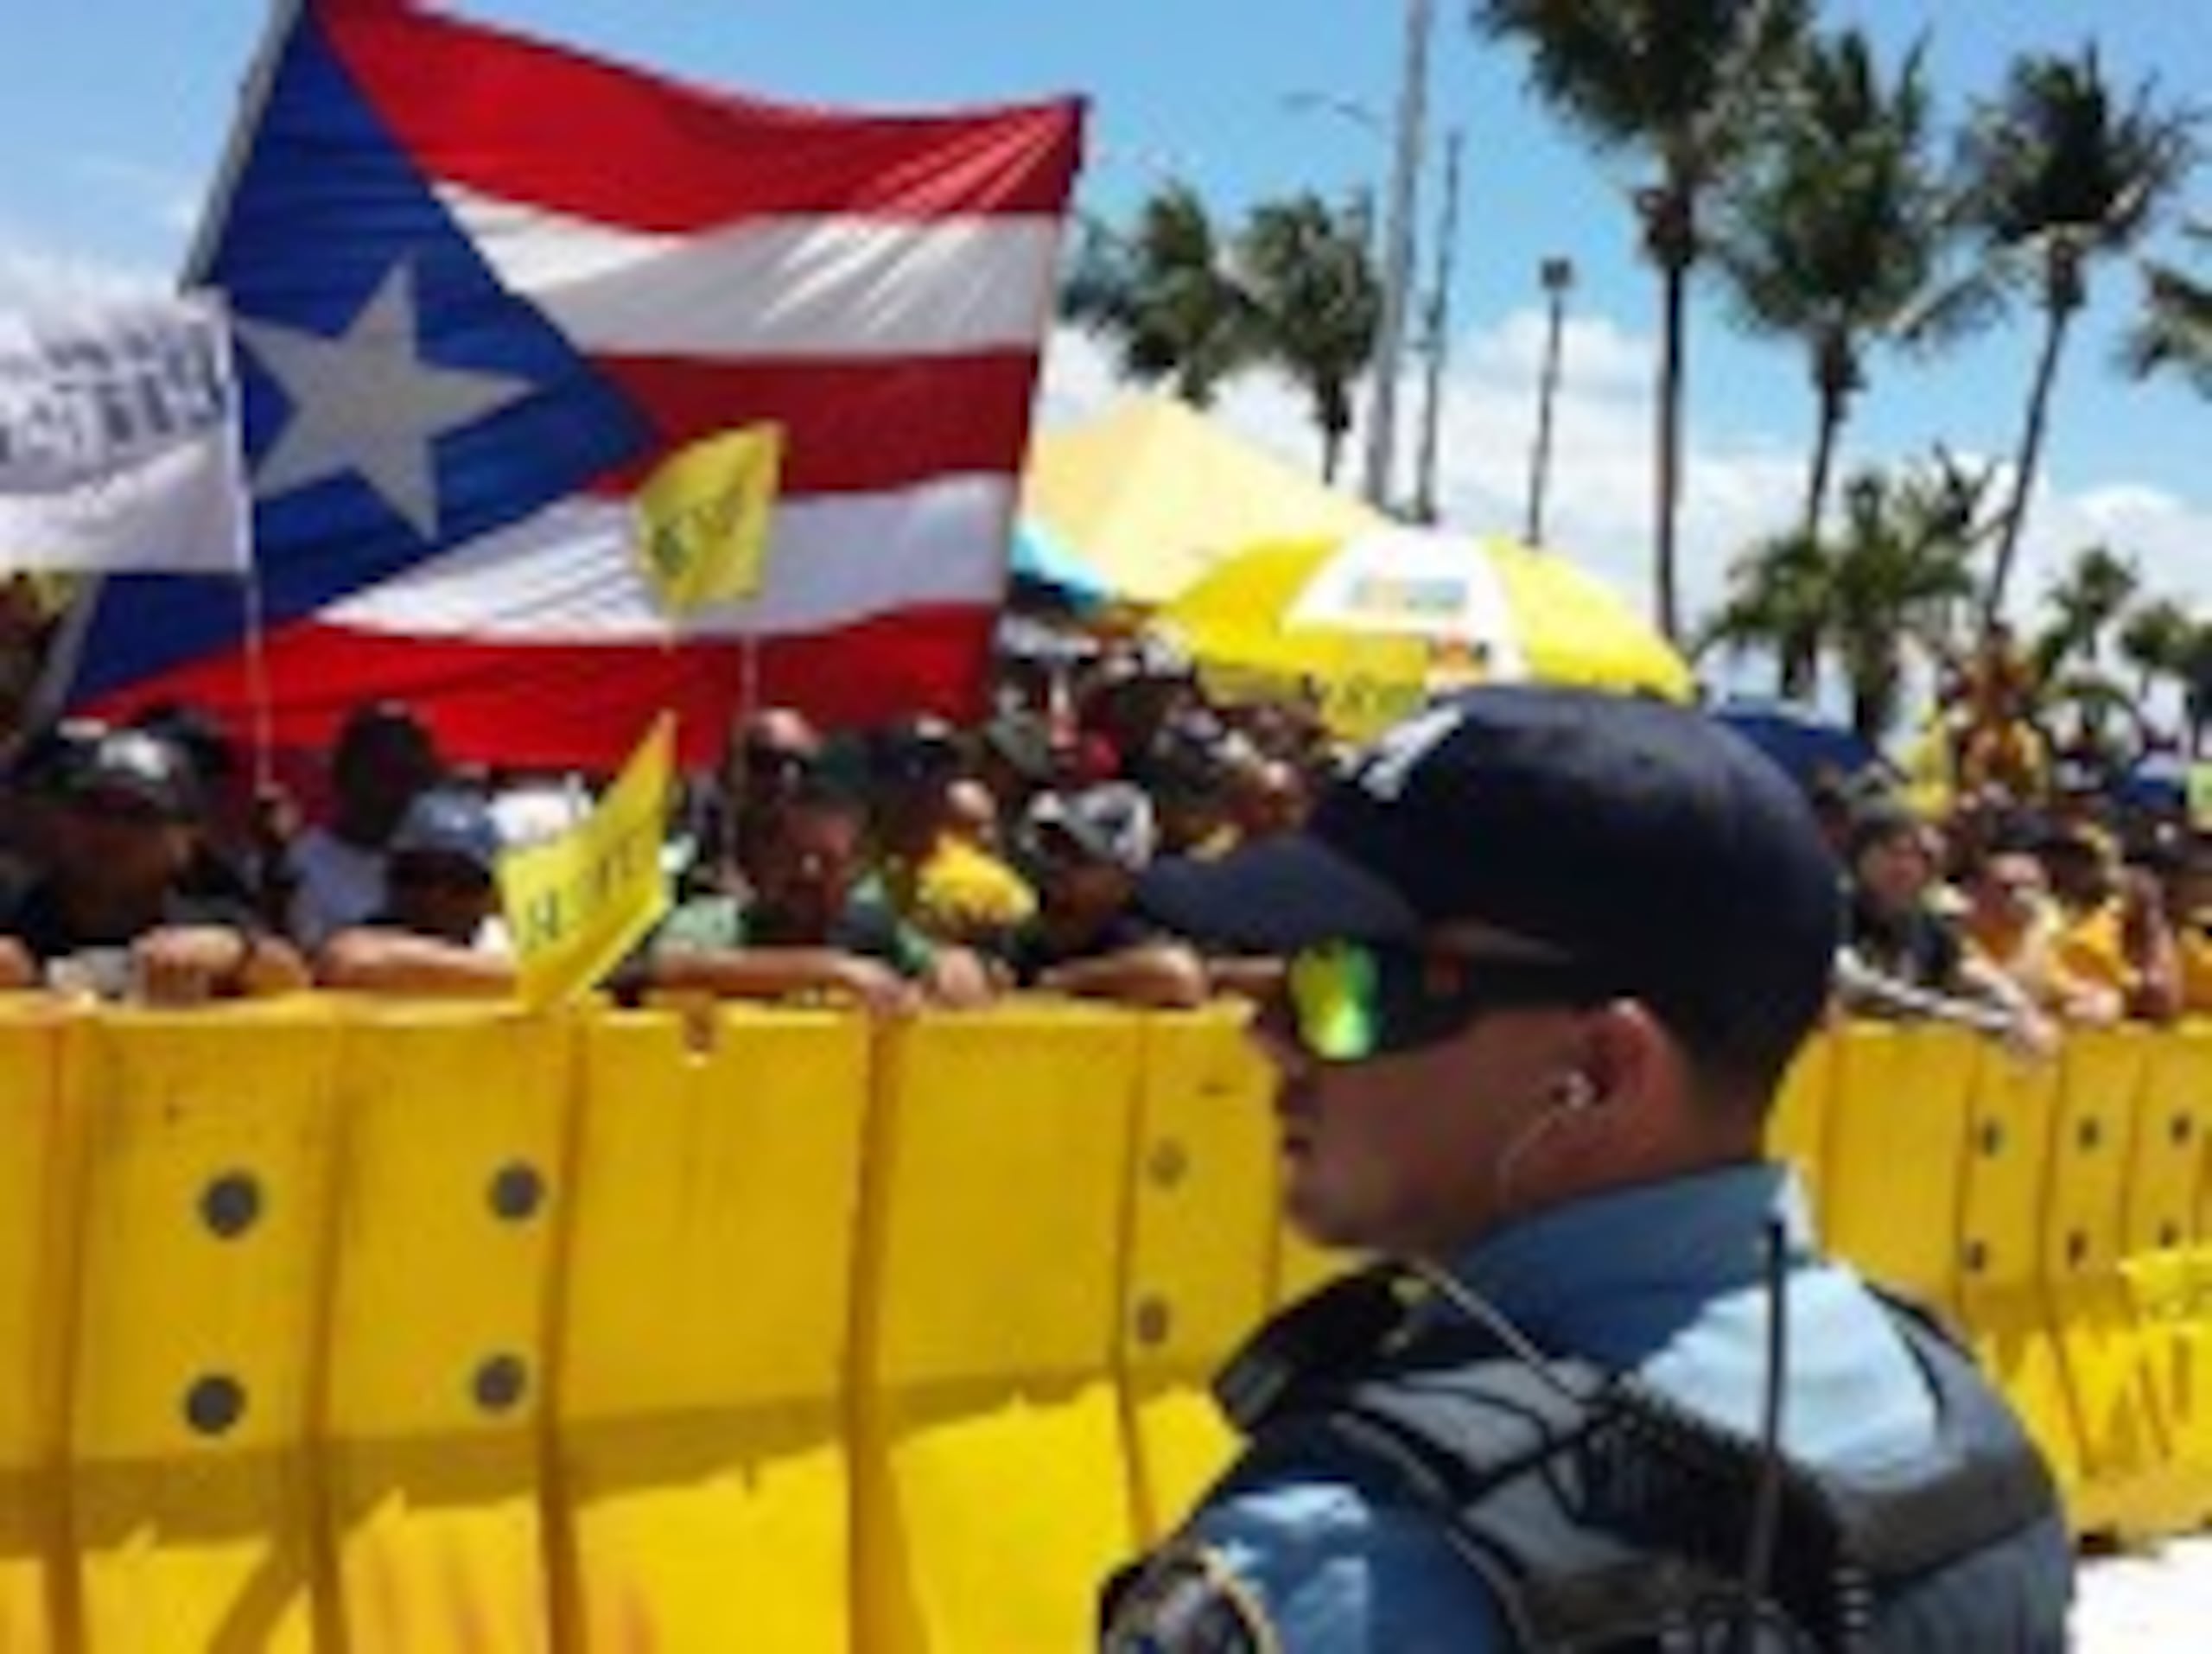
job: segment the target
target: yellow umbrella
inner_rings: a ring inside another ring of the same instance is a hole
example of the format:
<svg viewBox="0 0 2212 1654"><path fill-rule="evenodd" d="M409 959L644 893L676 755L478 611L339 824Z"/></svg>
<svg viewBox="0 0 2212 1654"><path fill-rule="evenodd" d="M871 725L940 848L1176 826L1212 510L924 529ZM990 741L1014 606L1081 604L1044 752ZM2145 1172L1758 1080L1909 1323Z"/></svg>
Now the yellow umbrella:
<svg viewBox="0 0 2212 1654"><path fill-rule="evenodd" d="M1483 681L1541 681L1688 699L1693 684L1687 664L1610 587L1560 557L1502 540L1389 527L1344 538L1280 542L1256 546L1223 563L1163 612L1214 683L1226 693L1281 693L1304 686L1318 696L1332 725L1347 735L1363 736L1414 709L1433 694Z"/></svg>

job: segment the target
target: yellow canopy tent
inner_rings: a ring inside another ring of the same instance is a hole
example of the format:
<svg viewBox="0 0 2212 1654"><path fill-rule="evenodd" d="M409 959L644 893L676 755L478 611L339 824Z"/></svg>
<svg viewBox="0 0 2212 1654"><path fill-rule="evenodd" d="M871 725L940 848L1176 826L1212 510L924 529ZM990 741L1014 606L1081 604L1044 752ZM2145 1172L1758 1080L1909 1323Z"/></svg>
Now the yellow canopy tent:
<svg viewBox="0 0 2212 1654"><path fill-rule="evenodd" d="M1260 542L1350 536L1381 525L1377 515L1351 496L1337 493L1230 433L1186 404L1169 398L1149 396L1124 400L1092 422L1037 435L1025 479L1022 511L1103 577L1115 599L1150 607L1170 601L1224 558Z"/></svg>

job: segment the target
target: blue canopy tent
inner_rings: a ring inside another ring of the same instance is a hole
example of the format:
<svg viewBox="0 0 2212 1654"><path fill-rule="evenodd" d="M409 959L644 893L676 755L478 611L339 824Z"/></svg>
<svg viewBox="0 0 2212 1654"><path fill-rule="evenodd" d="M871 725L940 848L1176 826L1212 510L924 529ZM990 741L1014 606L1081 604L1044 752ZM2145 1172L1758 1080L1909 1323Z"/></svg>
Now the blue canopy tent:
<svg viewBox="0 0 2212 1654"><path fill-rule="evenodd" d="M1105 605L1111 595L1108 581L1083 557L1034 518L1024 518L1016 525L1010 556L1010 569L1017 596L1082 614Z"/></svg>
<svg viewBox="0 0 2212 1654"><path fill-rule="evenodd" d="M1847 725L1829 721L1811 709L1781 702L1730 703L1712 709L1716 720L1738 733L1803 786L1828 773L1848 778L1885 763L1875 747Z"/></svg>

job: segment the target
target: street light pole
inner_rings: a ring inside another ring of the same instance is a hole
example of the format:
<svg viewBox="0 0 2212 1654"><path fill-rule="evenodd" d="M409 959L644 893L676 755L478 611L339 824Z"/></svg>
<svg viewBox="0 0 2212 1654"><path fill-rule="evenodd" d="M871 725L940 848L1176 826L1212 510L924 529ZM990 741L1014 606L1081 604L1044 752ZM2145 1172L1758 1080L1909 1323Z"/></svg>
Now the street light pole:
<svg viewBox="0 0 2212 1654"><path fill-rule="evenodd" d="M1404 351L1407 317L1414 259L1420 170L1425 148L1429 49L1433 29L1433 0L1407 0L1404 73L1398 106L1391 193L1388 208L1382 313L1378 328L1365 481L1366 499L1379 508L1388 510L1395 467L1397 378Z"/></svg>
<svg viewBox="0 0 2212 1654"><path fill-rule="evenodd" d="M1455 128L1447 137L1443 206L1439 230L1435 282L1426 323L1427 379L1419 458L1415 517L1422 524L1433 525L1440 519L1437 487L1443 391L1451 349L1451 285L1453 278L1459 222L1464 132Z"/></svg>
<svg viewBox="0 0 2212 1654"><path fill-rule="evenodd" d="M1544 543L1546 497L1553 444L1554 408L1560 368L1565 302L1575 279L1573 262L1562 256L1543 260L1540 277L1548 301L1548 321L1546 348L1540 384L1537 432L1532 458L1530 487L1525 538L1531 547L1541 547Z"/></svg>

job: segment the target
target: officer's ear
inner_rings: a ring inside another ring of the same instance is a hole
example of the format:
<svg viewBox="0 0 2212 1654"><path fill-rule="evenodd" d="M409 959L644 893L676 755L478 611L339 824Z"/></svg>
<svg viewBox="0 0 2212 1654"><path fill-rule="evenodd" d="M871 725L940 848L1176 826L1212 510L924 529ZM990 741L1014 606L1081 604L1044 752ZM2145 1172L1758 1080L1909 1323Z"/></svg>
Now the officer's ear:
<svg viewBox="0 0 2212 1654"><path fill-rule="evenodd" d="M1637 1115L1682 1089L1688 1073L1679 1046L1664 1024L1641 1001L1620 998L1595 1009L1581 1024L1578 1058L1571 1070L1587 1082L1589 1100L1585 1109Z"/></svg>

